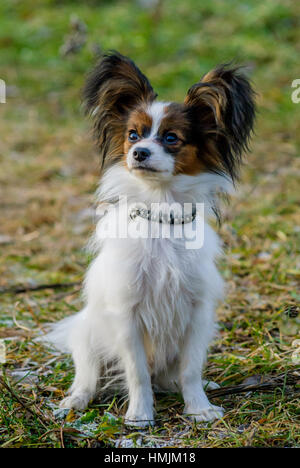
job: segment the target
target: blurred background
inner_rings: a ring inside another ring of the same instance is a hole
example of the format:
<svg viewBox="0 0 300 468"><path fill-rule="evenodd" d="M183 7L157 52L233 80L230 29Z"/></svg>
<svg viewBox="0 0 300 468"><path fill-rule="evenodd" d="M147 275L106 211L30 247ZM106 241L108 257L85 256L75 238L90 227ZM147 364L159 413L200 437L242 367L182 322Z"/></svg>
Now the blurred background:
<svg viewBox="0 0 300 468"><path fill-rule="evenodd" d="M89 234L93 229L93 195L99 179L99 161L80 102L80 93L86 74L103 50L115 49L132 58L149 78L160 99L182 101L189 87L217 64L232 61L246 65L257 94L258 114L255 134L237 193L224 213L224 221L220 230L226 254L220 266L228 285L228 297L219 310L222 341L216 345L208 372L212 376L221 374L225 384L242 381L247 373L282 371L293 364L291 358L295 337L299 332L299 212L300 192L299 188L300 104L292 102L292 82L299 78L300 26L299 22L300 4L297 0L132 0L0 0L0 78L6 82L6 104L0 104L0 289L0 337L8 338L3 327L11 327L18 336L16 321L24 325L21 335L25 341L21 351L14 348L14 341L9 342L8 362L13 367L29 358L27 331L46 321L54 321L78 309L81 303L79 286L89 260L84 248ZM77 283L70 289L48 289L28 294L3 294L4 290L23 284L33 286L54 283ZM232 341L240 344L239 354L243 357L243 365L232 357ZM71 377L67 371L56 387L66 388ZM221 349L223 358L217 358Z"/></svg>

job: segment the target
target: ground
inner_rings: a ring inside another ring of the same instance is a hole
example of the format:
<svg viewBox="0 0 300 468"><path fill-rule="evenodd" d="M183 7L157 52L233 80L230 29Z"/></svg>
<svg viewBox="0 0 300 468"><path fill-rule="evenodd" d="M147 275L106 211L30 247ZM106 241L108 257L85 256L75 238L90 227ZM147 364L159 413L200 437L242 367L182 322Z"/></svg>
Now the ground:
<svg viewBox="0 0 300 468"><path fill-rule="evenodd" d="M90 1L85 2L45 0L5 1L0 4L0 77L7 83L7 103L0 104L1 124L0 155L0 194L1 200L0 257L0 335L2 350L0 409L0 447L75 447L134 446L239 447L243 446L290 447L300 446L299 407L299 279L299 204L300 144L299 120L300 104L291 102L292 82L299 77L299 4L293 1L258 1L164 0L149 8L136 1ZM99 178L99 163L80 104L80 92L86 72L94 63L96 54L106 49L116 49L132 57L149 77L161 98L182 101L189 87L216 64L233 60L246 64L257 93L258 115L255 134L236 194L224 209L222 226L218 229L223 240L225 254L219 266L227 283L227 299L218 309L219 334L209 353L206 376L226 388L224 397L211 394L212 403L225 407L225 418L212 424L190 424L182 415L183 403L179 395L156 395L157 426L141 431L125 427L122 421L127 403L113 396L92 404L87 411L63 413L56 409L72 380L74 370L70 357L56 354L33 342L34 331L79 309L81 305L80 284L90 259L83 248L93 228L93 194ZM66 287L43 289L39 291L7 292L7 288L25 285L33 286L66 282ZM241 383L258 385L258 390L235 394ZM267 391L259 384L269 379L273 387ZM3 355L4 344L6 348L6 361Z"/></svg>

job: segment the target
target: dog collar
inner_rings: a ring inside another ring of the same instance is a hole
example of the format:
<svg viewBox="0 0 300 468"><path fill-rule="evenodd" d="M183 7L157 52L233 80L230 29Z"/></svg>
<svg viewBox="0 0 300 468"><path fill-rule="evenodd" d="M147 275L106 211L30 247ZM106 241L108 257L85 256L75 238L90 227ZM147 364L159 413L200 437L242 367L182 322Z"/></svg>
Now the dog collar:
<svg viewBox="0 0 300 468"><path fill-rule="evenodd" d="M196 207L193 203L192 209L192 213L188 215L181 216L175 215L172 212L168 214L164 214L160 212L158 213L152 213L151 210L139 208L135 208L131 209L129 215L132 220L136 219L138 217L151 221L166 224L184 224L188 223L193 222L197 214Z"/></svg>

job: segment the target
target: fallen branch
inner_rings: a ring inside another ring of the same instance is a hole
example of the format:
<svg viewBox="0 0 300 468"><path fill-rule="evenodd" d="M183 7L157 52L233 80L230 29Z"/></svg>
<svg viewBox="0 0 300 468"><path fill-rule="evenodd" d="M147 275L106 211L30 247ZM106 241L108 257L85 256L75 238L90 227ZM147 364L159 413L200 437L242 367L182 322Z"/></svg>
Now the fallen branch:
<svg viewBox="0 0 300 468"><path fill-rule="evenodd" d="M33 403L24 403L22 400L15 392L6 382L3 377L0 376L0 385L6 389L10 394L14 400L18 402L26 411L30 413L33 417L38 418L42 425L46 428L49 423L49 421L40 414L40 410L38 412L29 407L33 405Z"/></svg>
<svg viewBox="0 0 300 468"><path fill-rule="evenodd" d="M5 294L9 293L14 294L18 294L31 291L37 291L47 289L56 289L67 288L81 285L83 283L80 281L76 281L78 282L62 283L43 284L35 285L23 285L15 286L7 288L0 288L0 294Z"/></svg>
<svg viewBox="0 0 300 468"><path fill-rule="evenodd" d="M266 380L260 383L250 384L241 384L234 386L228 386L221 388L211 390L207 390L207 394L212 398L228 395L244 393L256 391L265 392L273 391L277 388L284 389L286 385L290 385L294 386L299 381L299 377L290 373L285 374L281 374L277 376L274 376L274 378L270 377Z"/></svg>

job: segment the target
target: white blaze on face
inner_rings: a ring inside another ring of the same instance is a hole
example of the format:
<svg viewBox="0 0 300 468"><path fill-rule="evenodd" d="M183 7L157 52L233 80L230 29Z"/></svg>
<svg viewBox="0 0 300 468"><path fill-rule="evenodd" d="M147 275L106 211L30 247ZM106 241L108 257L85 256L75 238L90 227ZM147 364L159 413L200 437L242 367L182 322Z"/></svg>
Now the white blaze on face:
<svg viewBox="0 0 300 468"><path fill-rule="evenodd" d="M165 109L168 105L168 103L160 102L156 102L149 106L146 111L152 119L152 124L149 136L141 139L132 146L128 152L127 157L127 163L129 170L132 170L135 174L143 177L148 176L166 180L171 178L174 170L174 160L173 156L166 152L161 144L157 140L157 135L161 122L165 115ZM134 158L134 153L137 148L147 148L151 153L149 157L146 160L139 162Z"/></svg>
<svg viewBox="0 0 300 468"><path fill-rule="evenodd" d="M150 137L154 138L157 134L162 120L165 114L165 109L168 105L170 103L158 102L152 104L148 107L147 112L151 117L152 119L152 126L151 130Z"/></svg>

